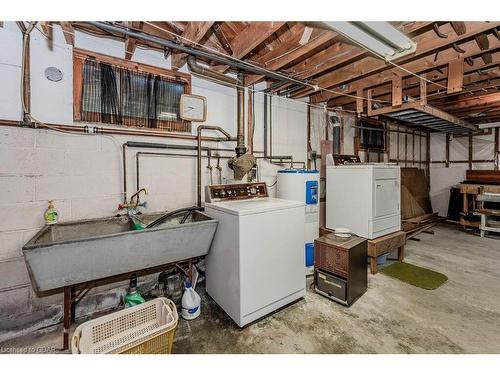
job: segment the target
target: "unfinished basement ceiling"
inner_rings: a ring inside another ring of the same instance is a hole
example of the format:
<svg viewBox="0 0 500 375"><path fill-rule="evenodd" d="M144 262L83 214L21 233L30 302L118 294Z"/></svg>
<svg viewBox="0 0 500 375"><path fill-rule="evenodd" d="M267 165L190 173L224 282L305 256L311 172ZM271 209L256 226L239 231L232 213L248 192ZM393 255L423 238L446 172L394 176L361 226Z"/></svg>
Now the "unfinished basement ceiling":
<svg viewBox="0 0 500 375"><path fill-rule="evenodd" d="M468 124L490 123L500 121L500 94L496 93L500 83L500 22L391 22L418 44L415 53L397 59L390 64L351 42L335 31L318 28L313 24L298 22L156 22L142 21L137 22L114 22L113 24L187 46L202 49L207 48L212 52L225 55L306 83L281 82L263 75L246 73L244 80L245 86L267 80L270 91L294 98L310 97L312 103L326 104L331 108L338 108L360 112L355 96L366 97L368 90L372 92L372 100L383 104L392 102L392 83L395 78L400 79L403 98L418 99L420 76L425 75L427 81L427 104L447 113ZM134 38L103 30L95 25L79 22L60 22L69 43L75 43L70 34L74 29L105 37L118 39L125 42L126 58L131 58L137 46L160 50L171 56L173 68L181 68L186 62L187 55L174 49L167 49L155 43ZM205 57L197 57L218 72L227 73L235 69ZM361 104L366 110L366 100ZM314 90L316 84L321 90Z"/></svg>

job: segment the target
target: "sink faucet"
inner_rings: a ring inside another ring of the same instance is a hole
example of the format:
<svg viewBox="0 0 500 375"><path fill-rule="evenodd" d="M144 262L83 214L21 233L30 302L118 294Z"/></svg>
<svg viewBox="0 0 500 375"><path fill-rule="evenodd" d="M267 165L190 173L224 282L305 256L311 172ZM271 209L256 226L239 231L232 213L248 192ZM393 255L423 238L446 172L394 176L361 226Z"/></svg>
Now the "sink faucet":
<svg viewBox="0 0 500 375"><path fill-rule="evenodd" d="M134 214L137 212L137 208L140 207L145 207L147 206L147 202L140 203L140 193L142 192L146 195L147 195L147 191L145 188L141 188L131 196L129 202L121 203L118 206L118 210L127 209L128 213L130 214Z"/></svg>

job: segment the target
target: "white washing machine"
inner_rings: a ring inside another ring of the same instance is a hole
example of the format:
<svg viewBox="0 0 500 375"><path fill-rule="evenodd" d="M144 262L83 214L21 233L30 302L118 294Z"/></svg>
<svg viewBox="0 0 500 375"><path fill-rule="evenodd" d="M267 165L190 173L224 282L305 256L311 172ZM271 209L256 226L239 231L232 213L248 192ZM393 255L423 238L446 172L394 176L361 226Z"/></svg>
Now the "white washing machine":
<svg viewBox="0 0 500 375"><path fill-rule="evenodd" d="M268 197L266 183L249 183L248 184L214 185L207 187L205 209L206 214L218 220L219 224L210 251L206 258L206 291L227 314L241 327L246 325L304 296L306 291L304 273L305 262L304 255L304 203Z"/></svg>

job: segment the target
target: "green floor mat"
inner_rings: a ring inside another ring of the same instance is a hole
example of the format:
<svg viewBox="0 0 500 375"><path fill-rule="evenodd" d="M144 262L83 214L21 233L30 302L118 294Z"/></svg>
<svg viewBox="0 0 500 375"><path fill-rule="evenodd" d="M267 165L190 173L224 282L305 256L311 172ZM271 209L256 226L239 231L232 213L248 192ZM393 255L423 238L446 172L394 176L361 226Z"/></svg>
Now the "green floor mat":
<svg viewBox="0 0 500 375"><path fill-rule="evenodd" d="M395 262L383 268L379 271L386 275L400 280L404 282L424 289L431 290L436 289L449 279L447 276L443 274L407 263Z"/></svg>

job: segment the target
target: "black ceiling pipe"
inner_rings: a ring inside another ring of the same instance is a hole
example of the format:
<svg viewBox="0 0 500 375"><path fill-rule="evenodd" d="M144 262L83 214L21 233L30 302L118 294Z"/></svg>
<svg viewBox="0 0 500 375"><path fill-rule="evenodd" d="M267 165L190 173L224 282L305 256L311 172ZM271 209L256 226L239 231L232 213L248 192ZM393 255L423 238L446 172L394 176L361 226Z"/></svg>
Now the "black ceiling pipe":
<svg viewBox="0 0 500 375"><path fill-rule="evenodd" d="M280 74L264 69L214 53L184 45L176 42L151 35L146 33L134 31L122 26L116 26L118 25L102 22L88 21L87 23L93 26L112 33L118 33L128 37L150 42L198 57L204 58L226 65L228 65L238 70L241 70L251 74L262 75L277 80L296 84L302 82L299 80L288 78ZM311 84L303 83L305 87L311 87Z"/></svg>

